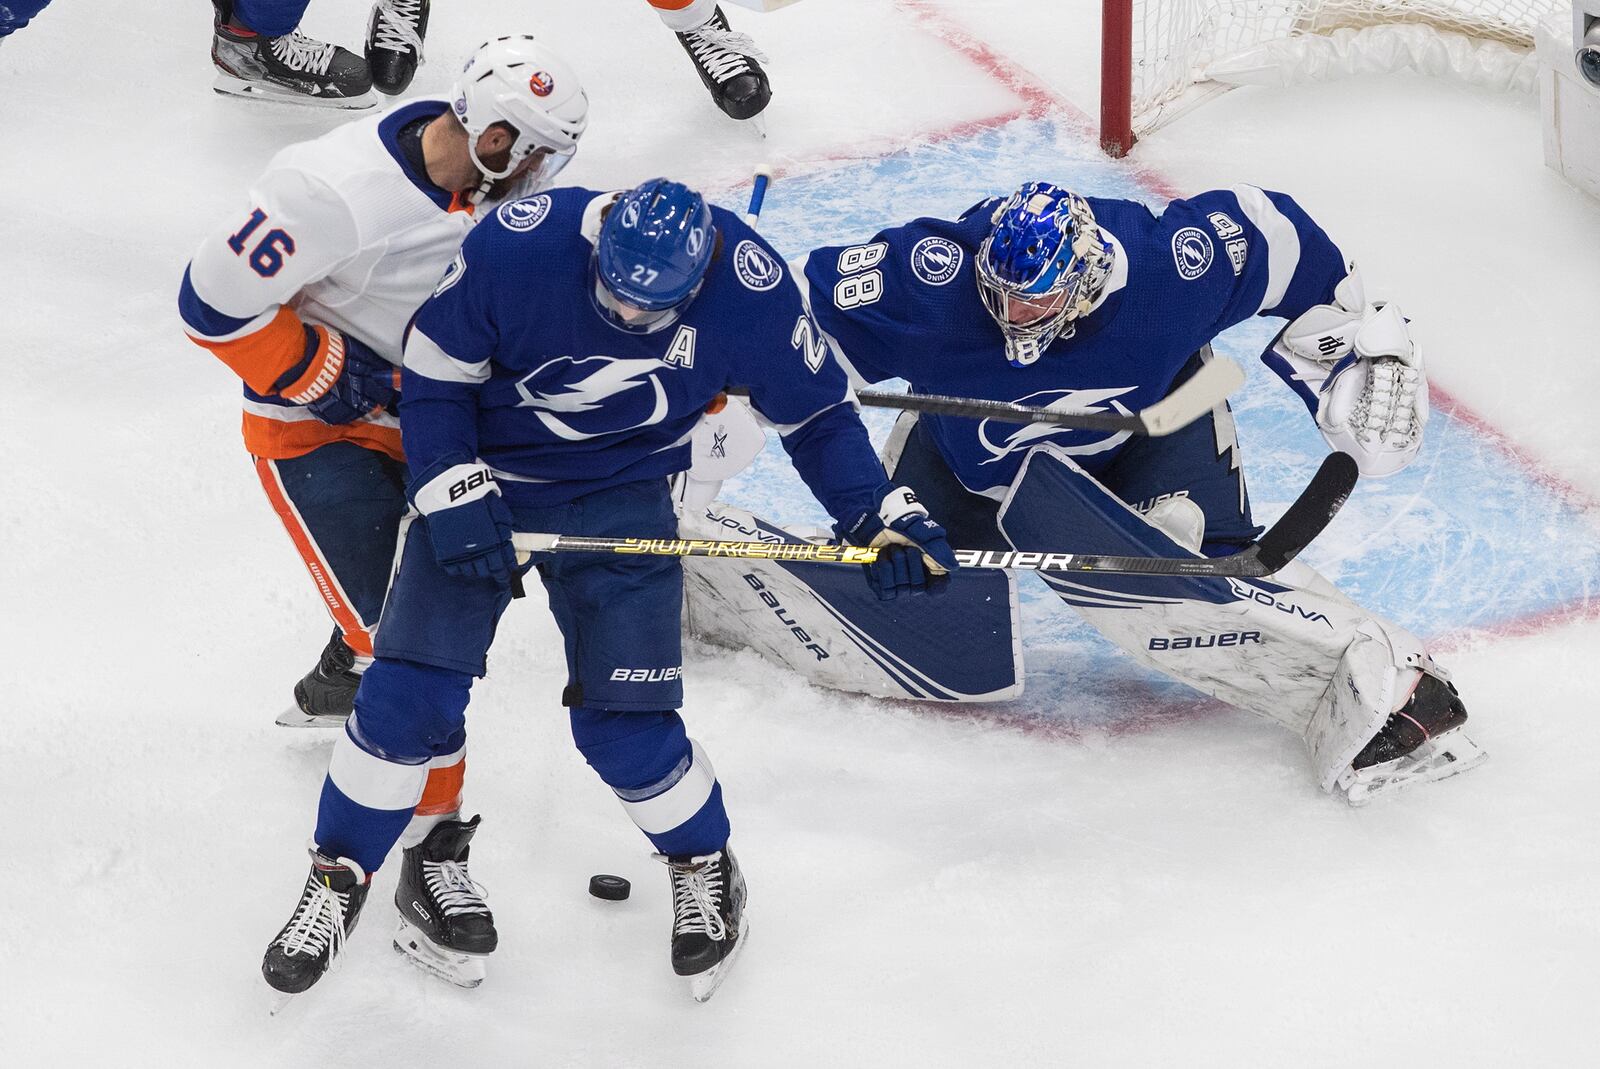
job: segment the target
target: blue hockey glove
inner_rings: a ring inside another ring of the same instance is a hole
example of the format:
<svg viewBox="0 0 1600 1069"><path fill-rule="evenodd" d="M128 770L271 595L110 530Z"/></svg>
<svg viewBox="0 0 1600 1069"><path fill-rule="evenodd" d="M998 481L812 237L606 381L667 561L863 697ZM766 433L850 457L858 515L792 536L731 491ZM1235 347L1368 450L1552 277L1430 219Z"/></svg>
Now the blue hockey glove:
<svg viewBox="0 0 1600 1069"><path fill-rule="evenodd" d="M397 370L360 340L324 326L307 326L307 355L279 379L275 390L286 400L306 406L321 422L334 425L350 423L378 409L389 406L398 396Z"/></svg>
<svg viewBox="0 0 1600 1069"><path fill-rule="evenodd" d="M910 489L895 486L885 494L876 513L864 512L850 525L839 525L835 531L852 544L878 547L881 551L876 563L863 566L868 583L881 601L893 600L901 595L942 594L948 583L948 573L959 566L947 539L945 529L931 519Z"/></svg>
<svg viewBox="0 0 1600 1069"><path fill-rule="evenodd" d="M462 578L490 579L506 587L526 569L519 567L512 543L512 518L488 469L483 464L459 462L454 457L434 463L412 482L407 495L426 520L436 559L447 574Z"/></svg>

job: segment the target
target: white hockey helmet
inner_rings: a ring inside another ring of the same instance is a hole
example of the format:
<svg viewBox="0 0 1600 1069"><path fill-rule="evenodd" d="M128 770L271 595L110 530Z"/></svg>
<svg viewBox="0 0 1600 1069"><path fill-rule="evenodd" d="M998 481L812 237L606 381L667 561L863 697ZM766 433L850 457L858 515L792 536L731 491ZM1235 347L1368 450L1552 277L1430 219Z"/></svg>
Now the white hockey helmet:
<svg viewBox="0 0 1600 1069"><path fill-rule="evenodd" d="M529 35L518 35L496 38L477 48L467 62L451 94L453 112L469 134L469 149L474 163L488 178L501 179L510 175L526 156L542 147L555 157L542 173L547 180L572 157L587 123L588 100L578 77L567 62ZM477 139L489 126L502 120L518 131L505 169L492 172L477 156Z"/></svg>

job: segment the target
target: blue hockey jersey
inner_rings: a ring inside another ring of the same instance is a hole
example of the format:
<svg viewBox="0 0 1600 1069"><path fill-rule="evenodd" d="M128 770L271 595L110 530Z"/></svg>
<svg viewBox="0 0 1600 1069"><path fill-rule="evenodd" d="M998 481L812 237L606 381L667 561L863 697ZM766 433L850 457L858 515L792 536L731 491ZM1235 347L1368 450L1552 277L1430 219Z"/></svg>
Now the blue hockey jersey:
<svg viewBox="0 0 1600 1069"><path fill-rule="evenodd" d="M1256 314L1295 318L1314 305L1328 302L1347 269L1343 255L1319 226L1288 196L1244 186L1171 202L1159 216L1135 201L1088 198L1096 220L1115 248L1115 268L1093 311L1078 320L1075 334L1054 341L1037 362L1023 369L1009 366L1000 329L981 303L973 261L1005 197L982 201L954 221L924 218L879 233L863 245L819 248L808 256L804 268L813 313L839 354L868 382L904 378L914 393L946 394L1046 406L1126 412L1152 405L1170 391L1193 354L1222 331ZM941 416L921 417L946 461L968 490L998 498L1015 476L1028 449L1046 441L1062 447L1093 475L1110 465L1131 435Z"/></svg>
<svg viewBox="0 0 1600 1069"><path fill-rule="evenodd" d="M629 333L612 325L593 305L593 259L603 211L614 195L571 187L508 203L474 229L432 296L420 307L405 345L400 422L406 455L414 475L445 457L479 458L491 468L507 501L532 507L556 505L613 485L671 475L689 467L692 429L722 389L747 385L754 410L777 427L799 473L832 516L846 522L875 507L888 485L851 398L845 374L829 354L782 259L734 213L712 206L717 251L700 290L675 322L652 334Z"/></svg>

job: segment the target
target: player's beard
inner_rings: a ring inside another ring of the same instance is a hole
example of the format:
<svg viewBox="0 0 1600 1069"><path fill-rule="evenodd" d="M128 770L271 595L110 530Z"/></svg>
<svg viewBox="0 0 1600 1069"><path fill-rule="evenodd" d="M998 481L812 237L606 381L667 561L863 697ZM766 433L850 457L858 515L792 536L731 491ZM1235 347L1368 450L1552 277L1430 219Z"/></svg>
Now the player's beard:
<svg viewBox="0 0 1600 1069"><path fill-rule="evenodd" d="M491 180L482 199L489 202L494 202L502 199L515 189L528 175L542 164L543 156L537 150L524 158L507 177ZM483 158L481 162L485 169L496 171L504 169L510 161L510 149L508 148Z"/></svg>

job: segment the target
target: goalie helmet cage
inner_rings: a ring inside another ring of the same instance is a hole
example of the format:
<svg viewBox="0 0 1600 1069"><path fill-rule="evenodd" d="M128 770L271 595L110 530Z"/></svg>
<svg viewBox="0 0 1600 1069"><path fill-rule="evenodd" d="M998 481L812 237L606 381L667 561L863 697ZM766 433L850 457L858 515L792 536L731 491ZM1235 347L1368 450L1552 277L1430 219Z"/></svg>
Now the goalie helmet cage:
<svg viewBox="0 0 1600 1069"><path fill-rule="evenodd" d="M1536 23L1548 15L1565 11L1569 0L1102 0L1101 145L1110 156L1124 156L1138 138L1233 84L1260 83L1273 84L1406 68L1511 88L1531 89L1533 82L1532 50Z"/></svg>

